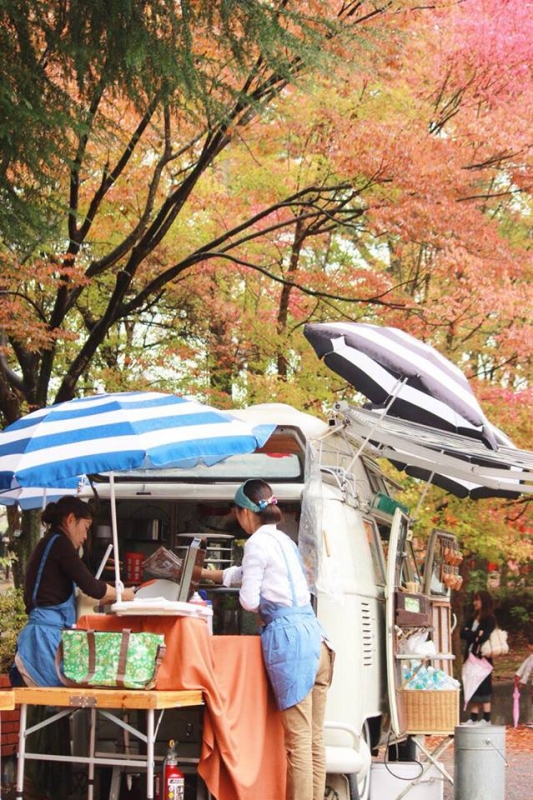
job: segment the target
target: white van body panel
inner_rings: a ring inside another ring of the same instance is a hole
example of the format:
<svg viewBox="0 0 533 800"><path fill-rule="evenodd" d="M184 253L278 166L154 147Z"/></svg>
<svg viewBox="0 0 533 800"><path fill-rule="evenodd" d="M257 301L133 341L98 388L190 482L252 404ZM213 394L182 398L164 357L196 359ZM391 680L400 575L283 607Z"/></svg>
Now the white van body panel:
<svg viewBox="0 0 533 800"><path fill-rule="evenodd" d="M324 496L324 534L327 539L328 554L323 554L322 577L318 584L317 614L325 629L337 656L333 683L328 694L327 718L350 723L360 730L365 720L380 715L384 709L384 641L380 635L384 622L384 589L376 585L371 551L363 525L363 518L359 510L349 506L340 497L340 492L329 487Z"/></svg>
<svg viewBox="0 0 533 800"><path fill-rule="evenodd" d="M282 457L287 453L301 468L294 478L272 476L270 480L285 518L281 527L295 539L303 539L301 516L307 503L315 515L313 522L316 572L311 582L316 613L336 654L333 682L328 694L326 717L326 740L332 763L351 762L358 771L359 794L366 800L369 792L370 732L372 728L372 747L390 735L390 701L387 670L387 636L393 633L392 616L387 630L385 608L387 595L391 599L397 587L387 583L383 541L388 546L395 502L392 497L394 484L364 452L364 443L350 441L343 429L283 404L264 404L234 413L244 419L277 424L277 430L261 451L266 452L271 441L271 458L261 461L261 469L287 466ZM130 474L122 480L116 475L115 486L119 531L128 529L131 517L157 514L158 503L163 509L169 532L165 547L177 547L180 537L188 536L201 517L200 511L209 505L211 514L218 513L217 506L227 507L229 515L236 489L245 478L264 477L253 473L253 458L246 474L232 475L232 462L229 458L222 467L200 468L192 475L188 471L166 470ZM101 501L109 497L109 484L104 481L96 485ZM157 546L148 541L135 545L147 552ZM394 655L389 654L389 664L397 672ZM352 790L339 799L348 800L354 794ZM375 499L385 499L385 511ZM216 537L216 528L205 536Z"/></svg>

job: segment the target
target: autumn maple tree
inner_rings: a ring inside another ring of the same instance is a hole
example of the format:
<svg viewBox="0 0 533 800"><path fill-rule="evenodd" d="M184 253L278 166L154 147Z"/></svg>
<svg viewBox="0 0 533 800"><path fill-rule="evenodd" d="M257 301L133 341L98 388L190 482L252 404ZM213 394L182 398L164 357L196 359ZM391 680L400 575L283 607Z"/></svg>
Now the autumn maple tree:
<svg viewBox="0 0 533 800"><path fill-rule="evenodd" d="M186 271L213 258L230 259L239 241L259 238L261 222L275 213L267 203L249 218L217 230L197 206L200 182L208 183L221 157L290 84L311 68L323 69L371 34L365 33L390 3L300 3L222 2L124 4L122 11L108 11L107 5L52 2L45 7L30 0L21 7L8 5L0 27L4 35L6 74L11 78L12 94L7 97L12 124L3 137L4 250L2 267L4 298L2 323L7 347L0 398L0 406L7 423L20 415L22 408L70 398L112 329L158 303L167 286ZM329 186L306 186L275 203L288 209L282 224L289 229L300 208L314 208L313 216L338 211ZM17 135L16 124L27 122L24 109L33 101L36 108L28 139ZM74 340L76 348L66 348L61 364L62 378L50 397L52 379L63 343ZM27 84L32 86L32 94L17 98ZM179 241L180 228L189 235Z"/></svg>
<svg viewBox="0 0 533 800"><path fill-rule="evenodd" d="M531 210L531 149L529 123L533 30L529 2L485 0L425 5L391 0L240 2L233 0L127 2L119 4L16 1L5 3L0 18L2 65L10 91L0 97L6 123L0 130L1 328L0 414L7 425L29 409L100 389L152 387L197 393L223 406L273 399L322 413L332 399L354 393L319 363L300 333L308 320L346 319L396 325L429 342L463 368L492 421L509 420L510 398L530 389L533 291L529 225ZM507 432L523 447L531 444L531 425L525 416Z"/></svg>

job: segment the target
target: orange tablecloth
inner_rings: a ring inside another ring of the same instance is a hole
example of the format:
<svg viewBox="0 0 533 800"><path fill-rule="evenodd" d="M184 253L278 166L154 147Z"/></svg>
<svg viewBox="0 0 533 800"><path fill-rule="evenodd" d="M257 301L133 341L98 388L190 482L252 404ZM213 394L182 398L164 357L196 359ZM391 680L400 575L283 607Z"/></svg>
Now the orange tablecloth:
<svg viewBox="0 0 533 800"><path fill-rule="evenodd" d="M99 630L118 630L129 628L134 631L148 631L164 634L167 650L159 671L156 686L158 690L183 690L199 688L203 691L206 705L204 716L203 741L199 772L212 795L219 800L277 800L285 796L285 755L281 717L275 706L263 663L259 636L210 636L204 619L163 616L134 616L120 617L100 614L81 617L77 626Z"/></svg>

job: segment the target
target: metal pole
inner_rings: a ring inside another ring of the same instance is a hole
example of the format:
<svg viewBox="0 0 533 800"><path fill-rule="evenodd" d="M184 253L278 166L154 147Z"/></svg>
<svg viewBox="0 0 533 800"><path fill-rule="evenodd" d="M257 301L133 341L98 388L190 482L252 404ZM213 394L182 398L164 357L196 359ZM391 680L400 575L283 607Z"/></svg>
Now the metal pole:
<svg viewBox="0 0 533 800"><path fill-rule="evenodd" d="M17 800L23 800L24 770L25 763L26 745L27 710L27 704L22 703L20 707L19 749L18 754L16 785L16 796Z"/></svg>
<svg viewBox="0 0 533 800"><path fill-rule="evenodd" d="M154 745L155 741L154 732L154 708L149 708L146 713L147 715L147 735L146 739L147 747L147 769L146 773L147 787L147 793L146 791L147 800L153 800L154 794L154 768L155 764L154 759Z"/></svg>
<svg viewBox="0 0 533 800"><path fill-rule="evenodd" d="M88 791L87 796L88 800L93 800L94 795L95 773L95 762L96 730L96 708L92 707L90 709L89 745L88 783Z"/></svg>

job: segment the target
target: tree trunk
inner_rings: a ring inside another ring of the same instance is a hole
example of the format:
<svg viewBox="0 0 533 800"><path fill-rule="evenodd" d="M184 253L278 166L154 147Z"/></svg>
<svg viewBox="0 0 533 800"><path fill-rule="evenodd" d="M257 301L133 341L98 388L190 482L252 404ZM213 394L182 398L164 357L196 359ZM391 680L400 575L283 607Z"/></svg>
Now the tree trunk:
<svg viewBox="0 0 533 800"><path fill-rule="evenodd" d="M32 551L41 536L40 513L35 510L22 512L19 517L19 526L16 532L20 531L20 535L14 535L14 530L10 536L12 542L9 548L16 554L16 560L13 565L13 574L15 587L22 588L24 584L27 562Z"/></svg>

